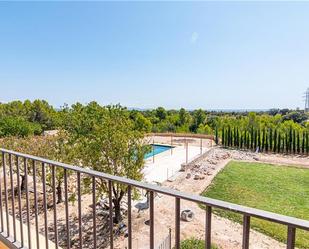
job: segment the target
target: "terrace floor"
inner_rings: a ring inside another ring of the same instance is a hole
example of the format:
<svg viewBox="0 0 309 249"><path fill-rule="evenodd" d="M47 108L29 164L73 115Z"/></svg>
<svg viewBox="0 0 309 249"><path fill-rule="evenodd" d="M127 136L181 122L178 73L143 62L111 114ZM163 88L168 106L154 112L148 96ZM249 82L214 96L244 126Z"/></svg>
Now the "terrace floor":
<svg viewBox="0 0 309 249"><path fill-rule="evenodd" d="M150 183L155 182L161 183L174 176L178 174L181 168L181 164L186 162L186 148L182 145L178 145L172 149L163 152L154 156L154 161L152 157L151 157L146 160L145 167L143 171L145 177L145 181ZM200 155L200 147L188 145L188 161L190 161L194 158ZM202 151L205 152L210 148L203 148Z"/></svg>

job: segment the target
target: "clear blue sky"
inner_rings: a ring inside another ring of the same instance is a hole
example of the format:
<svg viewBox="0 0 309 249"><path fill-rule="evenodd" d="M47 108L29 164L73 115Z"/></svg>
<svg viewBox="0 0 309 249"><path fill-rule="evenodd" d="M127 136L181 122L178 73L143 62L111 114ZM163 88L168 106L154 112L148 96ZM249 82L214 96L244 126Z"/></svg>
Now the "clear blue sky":
<svg viewBox="0 0 309 249"><path fill-rule="evenodd" d="M57 107L65 103L71 104L77 101L84 103L95 100L102 104L118 103L130 107L150 108L158 106L169 108L244 108L303 107L302 94L309 85L309 3L284 3L204 2L184 3L116 2L112 3L102 2L91 3L83 2L0 2L0 102L18 99L45 99Z"/></svg>

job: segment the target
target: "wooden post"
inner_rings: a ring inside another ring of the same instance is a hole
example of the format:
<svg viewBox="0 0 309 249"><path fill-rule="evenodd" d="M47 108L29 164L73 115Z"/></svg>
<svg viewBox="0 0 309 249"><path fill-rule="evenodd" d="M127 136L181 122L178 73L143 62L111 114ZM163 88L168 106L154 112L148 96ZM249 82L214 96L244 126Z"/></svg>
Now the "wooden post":
<svg viewBox="0 0 309 249"><path fill-rule="evenodd" d="M201 137L200 139L200 154L202 154L202 145L203 141Z"/></svg>

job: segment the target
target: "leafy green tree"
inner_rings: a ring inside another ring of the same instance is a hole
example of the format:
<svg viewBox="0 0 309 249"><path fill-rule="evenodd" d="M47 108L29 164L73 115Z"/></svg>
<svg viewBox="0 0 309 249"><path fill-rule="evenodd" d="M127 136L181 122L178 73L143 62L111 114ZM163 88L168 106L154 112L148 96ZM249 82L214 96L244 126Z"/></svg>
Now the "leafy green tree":
<svg viewBox="0 0 309 249"><path fill-rule="evenodd" d="M167 116L167 114L166 110L162 107L158 107L156 110L156 117L159 118L160 121L164 120Z"/></svg>
<svg viewBox="0 0 309 249"><path fill-rule="evenodd" d="M0 147L15 151L40 157L65 163L76 164L78 163L78 159L75 153L76 153L75 146L74 146L68 142L69 140L67 132L61 130L57 135L51 136L30 136L21 138L19 137L7 137L0 140ZM60 168L56 168L55 173L56 182L57 204L63 201L62 191L62 187L64 178L64 171ZM19 162L19 166L21 177L21 183L20 188L22 192L25 190L25 184L24 163L21 159ZM46 166L46 184L52 188L52 181L51 168ZM33 173L32 161L28 160L27 163L27 170L29 175ZM41 177L42 173L39 169L37 175ZM15 173L17 168L14 168Z"/></svg>
<svg viewBox="0 0 309 249"><path fill-rule="evenodd" d="M147 133L150 132L152 128L152 124L151 124L150 120L145 117L140 113L138 113L134 116L133 121L134 119L135 129Z"/></svg>
<svg viewBox="0 0 309 249"><path fill-rule="evenodd" d="M179 126L181 126L188 125L190 122L190 114L183 108L182 107L179 111Z"/></svg>
<svg viewBox="0 0 309 249"><path fill-rule="evenodd" d="M205 113L202 109L198 109L193 112L193 122L190 128L190 129L192 132L196 132L198 128L199 128L201 124L204 124L206 118L206 114Z"/></svg>
<svg viewBox="0 0 309 249"><path fill-rule="evenodd" d="M141 180L143 176L142 171L144 164L144 156L147 151L143 138L144 134L142 131L135 129L134 121L129 118L129 114L127 110L119 105L102 108L93 103L85 107L78 107L79 113L73 114L83 118L83 122L79 120L70 128L76 143L80 149L80 159L83 165L88 165L93 169L102 172L110 174L129 178L137 180ZM126 193L127 187L114 181L112 184L114 211L115 209L115 223L119 222L121 218L120 202ZM105 180L97 179L97 188L100 196L104 196L108 191L108 184ZM85 180L86 186L91 183Z"/></svg>
<svg viewBox="0 0 309 249"><path fill-rule="evenodd" d="M44 130L46 130L53 129L55 124L54 121L55 123L56 112L52 106L48 104L48 102L44 100L35 100L32 104L29 115L29 121L36 123L40 123L42 126Z"/></svg>

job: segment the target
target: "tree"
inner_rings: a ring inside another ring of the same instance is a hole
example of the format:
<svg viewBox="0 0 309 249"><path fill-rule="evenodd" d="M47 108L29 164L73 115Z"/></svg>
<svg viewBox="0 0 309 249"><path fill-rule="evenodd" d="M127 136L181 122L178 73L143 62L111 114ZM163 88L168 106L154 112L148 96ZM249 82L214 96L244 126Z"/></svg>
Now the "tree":
<svg viewBox="0 0 309 249"><path fill-rule="evenodd" d="M42 126L43 130L53 129L55 124L56 111L54 109L51 105L49 105L47 101L43 100L35 100L32 104L29 115L29 121L36 123L40 123Z"/></svg>
<svg viewBox="0 0 309 249"><path fill-rule="evenodd" d="M190 114L183 108L182 107L179 111L179 125L182 126L188 124L190 121Z"/></svg>
<svg viewBox="0 0 309 249"><path fill-rule="evenodd" d="M136 114L133 119L134 121L136 131L137 130L148 133L149 132L150 132L152 128L152 124L151 124L150 120L145 117L140 113L136 113Z"/></svg>
<svg viewBox="0 0 309 249"><path fill-rule="evenodd" d="M202 109L199 109L193 112L193 122L190 128L190 129L192 132L196 132L198 128L199 128L201 124L204 124L206 118L206 114L205 113Z"/></svg>
<svg viewBox="0 0 309 249"><path fill-rule="evenodd" d="M144 132L134 129L135 125L133 120L129 118L129 114L127 110L119 105L113 106L92 108L96 105L92 104L80 109L79 116L82 116L84 120L82 123L74 123L78 126L86 123L86 127L71 127L71 132L83 130L80 134L75 134L75 143L81 148L80 157L82 164L90 166L94 170L110 174L129 178L137 180L141 180L143 176L142 171L144 164L144 156L148 149L145 145L143 140ZM121 201L125 194L127 187L114 181L112 184L114 211L115 209L115 222L117 223L122 219L120 209ZM97 179L96 182L99 196L104 196L108 191L108 183L102 179ZM90 183L88 180L84 180L87 187ZM96 109L95 114L93 111Z"/></svg>
<svg viewBox="0 0 309 249"><path fill-rule="evenodd" d="M40 157L56 161L67 163L72 163L76 164L78 160L75 154L75 149L73 145L68 142L69 141L67 132L60 130L58 134L54 136L30 136L22 138L16 137L8 137L1 139L0 143L0 147L15 151ZM62 168L56 168L55 173L56 183L57 203L63 202L62 190L64 171ZM24 160L19 160L19 167L21 179L20 189L22 193L25 189L25 187ZM52 188L52 183L51 168L46 166L46 184ZM33 173L32 161L27 159L26 164L28 175L30 175ZM38 170L37 175L42 177L42 172ZM14 167L14 172L16 172L16 168Z"/></svg>
<svg viewBox="0 0 309 249"><path fill-rule="evenodd" d="M164 120L166 118L167 114L166 110L162 107L158 107L156 110L156 117L158 117L160 121Z"/></svg>

